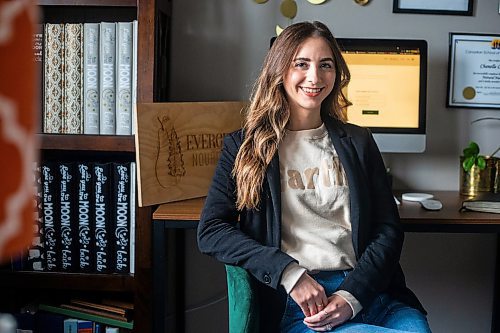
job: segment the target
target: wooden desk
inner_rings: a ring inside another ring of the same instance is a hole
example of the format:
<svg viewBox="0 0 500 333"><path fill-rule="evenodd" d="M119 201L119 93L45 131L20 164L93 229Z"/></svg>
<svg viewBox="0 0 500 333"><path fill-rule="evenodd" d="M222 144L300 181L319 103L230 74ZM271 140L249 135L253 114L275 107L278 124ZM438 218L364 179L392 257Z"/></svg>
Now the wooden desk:
<svg viewBox="0 0 500 333"><path fill-rule="evenodd" d="M181 294L184 290L184 237L183 230L196 228L205 201L204 197L174 203L162 204L153 214L153 228L154 236L153 243L154 259L153 274L154 278L153 287L155 297L154 304L154 332L184 332L184 302ZM419 203L408 202L404 201L398 207L405 232L456 232L479 233L494 233L500 235L500 214L494 214L471 212L460 212L461 203L466 197L461 196L455 191L429 191L444 204L440 211L428 211L423 209ZM175 276L171 277L173 284L177 287L174 292L176 300L174 306L174 324L168 323L166 300L171 298L172 293L168 293L167 288L168 275L166 249L168 244L166 234L167 229L174 229L176 232L172 238L174 243L172 260L174 264ZM494 302L491 333L500 333L500 325L495 318L500 318L500 236L497 243L497 253L495 279ZM400 199L400 192L395 194Z"/></svg>
<svg viewBox="0 0 500 333"><path fill-rule="evenodd" d="M500 214L495 214L475 212L460 212L461 204L468 197L459 195L456 191L429 191L434 197L442 202L443 208L438 211L430 211L423 209L419 203L404 201L399 205L399 212L405 231L428 232L460 232L483 233L500 233ZM400 199L400 192L395 194Z"/></svg>

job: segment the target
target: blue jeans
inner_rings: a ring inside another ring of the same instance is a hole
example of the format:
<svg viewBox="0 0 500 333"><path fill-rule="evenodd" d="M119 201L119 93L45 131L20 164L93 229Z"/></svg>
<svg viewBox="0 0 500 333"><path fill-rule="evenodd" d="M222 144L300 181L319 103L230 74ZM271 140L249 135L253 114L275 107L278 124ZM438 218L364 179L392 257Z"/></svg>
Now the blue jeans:
<svg viewBox="0 0 500 333"><path fill-rule="evenodd" d="M379 294L369 306L365 308L352 319L339 326L335 327L329 332L350 333L397 333L408 332L431 333L426 317L419 311L398 301L393 299L388 294ZM288 295L284 314L280 325L282 333L307 333L316 331L309 328L303 323L304 315L299 306ZM317 274L311 275L325 290L327 296L336 291L349 271L336 271L332 272L321 272Z"/></svg>

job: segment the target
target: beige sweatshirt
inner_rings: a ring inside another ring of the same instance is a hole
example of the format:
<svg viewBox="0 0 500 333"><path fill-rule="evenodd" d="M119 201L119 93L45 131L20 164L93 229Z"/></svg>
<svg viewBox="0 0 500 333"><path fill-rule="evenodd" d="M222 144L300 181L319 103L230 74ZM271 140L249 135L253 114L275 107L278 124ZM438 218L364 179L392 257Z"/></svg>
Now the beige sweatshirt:
<svg viewBox="0 0 500 333"><path fill-rule="evenodd" d="M299 131L287 131L278 151L280 160L282 219L281 247L283 251L297 260L299 264L293 263L287 266L282 276L281 283L289 294L305 270L312 274L318 271L330 271L351 269L355 266L356 260L352 242L350 215L349 190L346 175L323 123L319 128ZM347 291L340 290L335 293L344 298L352 308L354 317L361 309L361 304Z"/></svg>

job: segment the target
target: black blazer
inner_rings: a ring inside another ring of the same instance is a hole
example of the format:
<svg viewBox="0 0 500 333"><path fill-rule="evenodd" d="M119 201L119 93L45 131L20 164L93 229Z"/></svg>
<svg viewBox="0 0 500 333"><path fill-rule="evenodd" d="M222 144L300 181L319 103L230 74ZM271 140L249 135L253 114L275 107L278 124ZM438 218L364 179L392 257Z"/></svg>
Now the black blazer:
<svg viewBox="0 0 500 333"><path fill-rule="evenodd" d="M239 211L235 208L236 196L236 188L234 179L231 174L236 156L244 136L241 129L227 136L224 140L223 148L198 226L198 245L201 252L213 256L223 263L243 267L257 280L262 283L257 283L262 326L260 331L277 332L284 307L285 293L280 283L282 272L289 263L296 260L280 250L281 238L281 192L278 153L274 156L266 172L261 194L261 201L258 209ZM406 286L404 277L399 262L404 235L400 222L399 215L386 175L386 171L379 151L369 130L350 124L345 124L330 117L322 117L347 176L350 194L350 212L352 228L352 240L357 260L357 264L339 288L348 291L366 308L379 293L385 292L425 313L424 309L415 296Z"/></svg>

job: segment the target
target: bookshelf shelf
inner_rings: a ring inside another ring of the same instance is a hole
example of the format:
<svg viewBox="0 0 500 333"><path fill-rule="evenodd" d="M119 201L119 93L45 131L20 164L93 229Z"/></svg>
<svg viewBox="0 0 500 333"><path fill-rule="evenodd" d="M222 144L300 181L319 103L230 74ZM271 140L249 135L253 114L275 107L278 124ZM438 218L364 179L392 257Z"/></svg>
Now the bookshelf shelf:
<svg viewBox="0 0 500 333"><path fill-rule="evenodd" d="M134 288L134 275L102 274L63 273L51 272L30 272L20 271L18 272L2 272L2 287L17 288L26 288L68 290L88 290L120 292L133 292Z"/></svg>
<svg viewBox="0 0 500 333"><path fill-rule="evenodd" d="M38 4L42 6L100 6L121 7L137 7L137 0L38 0Z"/></svg>
<svg viewBox="0 0 500 333"><path fill-rule="evenodd" d="M37 134L40 144L40 149L45 150L80 150L103 151L108 151L112 152L114 151L135 153L135 147L134 136L96 135L76 135L54 134Z"/></svg>

